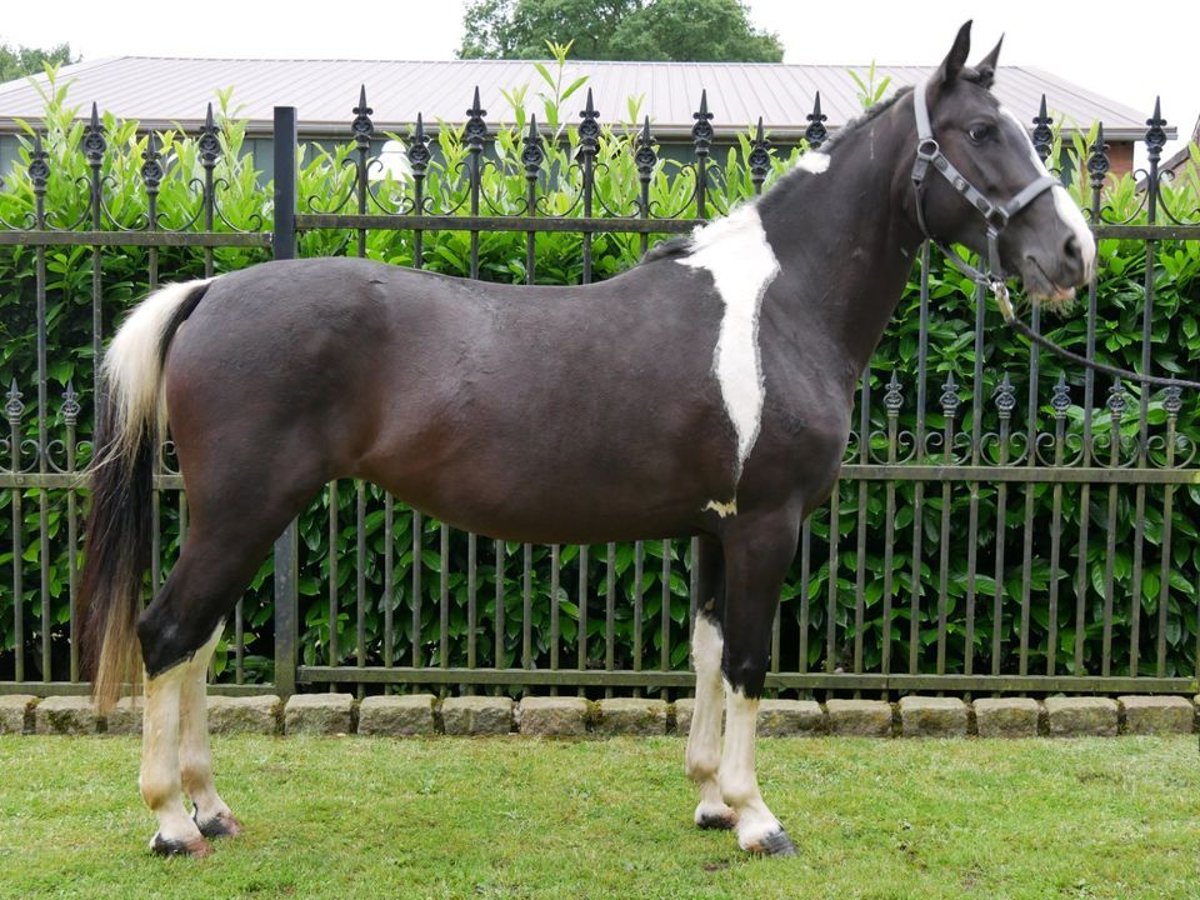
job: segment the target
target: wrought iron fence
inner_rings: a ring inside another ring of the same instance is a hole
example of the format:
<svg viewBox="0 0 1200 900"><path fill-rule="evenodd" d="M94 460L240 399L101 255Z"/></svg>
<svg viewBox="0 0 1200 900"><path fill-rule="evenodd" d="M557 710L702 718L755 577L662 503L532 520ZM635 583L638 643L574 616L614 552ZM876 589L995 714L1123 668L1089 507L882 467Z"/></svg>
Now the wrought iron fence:
<svg viewBox="0 0 1200 900"><path fill-rule="evenodd" d="M962 333L939 327L933 301L946 287L926 247L917 268L919 329L907 365L877 359L863 379L840 487L805 526L774 633L770 688L801 691L1194 691L1200 654L1198 563L1176 553L1172 531L1193 514L1195 402L1172 389L1159 398L1062 369L1032 348L1027 359L1005 361L1003 375L984 361L992 319L979 295ZM52 355L71 352L49 343L54 302L76 299L62 271L64 253L88 255L91 321L83 368L100 357L105 321L117 307L103 264L106 254L140 252L138 288L158 286L162 255L183 249L200 255L172 268L211 276L219 250L238 248L289 259L311 234L347 235L343 248L366 256L371 233L402 232L414 266L427 263L429 235L466 233L468 275L480 277L481 237L503 232L525 233L523 279L538 279L538 234L567 231L580 235L580 281L591 282L597 235L629 235L644 252L652 235L684 233L723 208L723 171L709 160L713 131L704 95L695 117L692 163L677 174L689 187L678 209L655 209L649 187L662 168L648 120L626 142L639 182L632 203L618 204L602 191L601 120L589 95L566 166L548 164L547 139L530 119L513 162L526 179L521 198L490 198L482 186L489 129L476 91L452 191L427 192L433 156L420 119L407 145L412 181L386 194L371 176L376 135L363 89L351 124L353 176L334 198L299 196L295 109L276 109L272 222L236 226L222 213L217 165L223 152L211 111L201 136L192 215L164 224L155 201L167 165L151 135L140 172L146 210L131 219L110 208L104 129L94 108L81 146L87 162L87 215L60 222L44 205L53 173L39 138L31 147L27 175L35 201L25 221L0 223L0 243L33 253L32 267L19 289L30 296L36 355L32 405L15 375L4 405L10 433L0 444L0 506L10 510L0 610L10 609L0 653L0 691L77 692L84 690L78 661L75 589L83 502L79 471L91 448L76 428L88 401L69 380L61 399L50 398ZM512 545L448 529L368 485L334 482L304 519L290 526L231 621L219 665L218 691L292 693L300 686L434 686L439 690L687 691L686 641L695 606L688 540L587 547ZM1200 241L1200 214L1165 205L1158 169L1165 125L1157 108L1146 133L1149 163L1140 209L1118 222L1107 216L1102 192L1108 167L1102 129L1090 150L1091 222L1095 235L1145 244L1140 367L1158 363L1152 313L1159 284L1157 241ZM187 526L187 505L167 442L156 481L152 585L160 585ZM760 119L743 160L754 194L767 182L773 159ZM956 372L931 359L942 336L972 349L972 372ZM1094 358L1101 312L1095 280L1088 289L1084 350ZM1046 160L1053 140L1044 104L1033 121L1035 146ZM827 138L818 97L809 118L808 143L815 148ZM545 204L551 182L573 190L569 208L550 211ZM1180 634L1195 641L1180 665ZM304 574L320 561L321 584ZM1038 511L1049 492L1049 520Z"/></svg>

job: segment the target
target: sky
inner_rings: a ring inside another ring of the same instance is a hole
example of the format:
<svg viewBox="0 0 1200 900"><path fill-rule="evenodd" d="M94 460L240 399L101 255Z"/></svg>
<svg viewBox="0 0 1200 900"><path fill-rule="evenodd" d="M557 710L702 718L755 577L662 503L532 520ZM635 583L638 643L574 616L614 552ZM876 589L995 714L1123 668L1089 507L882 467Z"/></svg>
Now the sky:
<svg viewBox="0 0 1200 900"><path fill-rule="evenodd" d="M939 0L859 0L815 3L810 0L747 0L754 26L777 33L785 46L784 62L862 66L869 64L935 64L945 56L962 21L974 19L972 60L981 57L1004 34L1001 63L1036 66L1149 115L1159 94L1165 119L1186 139L1200 116L1200 65L1195 56L1195 36L1200 33L1200 3L1114 5L1102 14L1098 5L1025 0L986 3ZM367 8L291 3L292 20L281 12L282 4L208 0L201 4L158 4L121 15L108 2L57 0L52 16L37 4L9 1L0 20L0 41L45 48L65 41L87 60L117 55L283 58L452 59L461 41L464 0L393 0ZM1165 151L1168 156L1183 143L1173 142Z"/></svg>

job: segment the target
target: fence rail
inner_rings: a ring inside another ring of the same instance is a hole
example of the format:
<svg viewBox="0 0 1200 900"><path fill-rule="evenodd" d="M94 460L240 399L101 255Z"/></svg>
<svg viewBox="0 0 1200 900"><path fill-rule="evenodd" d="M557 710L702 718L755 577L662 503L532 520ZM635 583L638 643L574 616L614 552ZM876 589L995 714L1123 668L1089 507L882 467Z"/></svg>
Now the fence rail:
<svg viewBox="0 0 1200 900"><path fill-rule="evenodd" d="M1200 664L1200 567L1190 549L1181 557L1173 527L1195 531L1197 401L1173 389L1156 396L1051 365L1035 346L1022 357L985 361L993 318L977 293L970 323L956 332L938 323L938 269L926 248L917 264L916 341L898 372L873 365L863 378L840 487L803 528L795 568L776 623L768 688L784 691L1194 692ZM488 127L475 100L453 189L428 194L432 155L420 127L408 143L412 175L397 198L372 173L373 128L363 92L351 127L353 176L333 200L300 196L295 109L276 110L273 218L241 231L222 212L219 127L210 117L201 135L195 211L186 227L163 229L155 203L166 163L150 139L141 173L147 211L135 222L114 214L103 129L94 111L85 136L87 214L71 225L52 225L44 204L54 182L40 138L31 145L26 179L34 201L24 224L0 223L0 246L35 257L28 271L14 264L6 277L34 309L18 310L35 347L32 370L15 368L5 400L8 435L0 440L1 539L1 613L0 692L81 692L76 596L88 436L77 433L95 399L94 360L100 356L105 321L136 292L106 279L105 260L136 247L145 252L139 287L157 287L165 253L199 252L198 274L215 275L219 254L236 248L290 259L309 234L344 235L341 250L367 255L370 234L403 231L414 266L427 264L433 235L466 232L468 275L481 275L481 238L524 232L523 280L538 280L538 235L579 235L579 281L590 282L600 235L626 235L646 249L651 235L683 234L720 211L733 177L709 161L710 116L703 98L693 134L694 162L674 175L688 187L676 209L655 209L649 186L663 171L648 124L626 142L638 179L629 204L603 199L600 120L589 99L566 163L555 168L535 123L516 145L524 192L501 201L483 189ZM333 482L304 517L290 526L231 620L216 674L221 692L250 693L334 686L498 690L685 692L691 687L685 647L695 605L688 540L582 547L510 545L434 523L365 483ZM1155 255L1160 242L1200 242L1200 223L1165 204L1157 153L1162 121L1149 121L1150 166L1138 219L1109 220L1103 195L1107 163L1102 131L1090 149L1091 223L1099 239L1140 242L1146 249L1141 288L1141 369L1187 361L1163 356L1153 317L1162 272ZM161 584L187 527L187 502L167 444L155 483L152 585ZM83 297L90 313L83 345L51 345L55 308ZM761 192L773 169L761 121L743 161L750 193ZM68 363L92 384L51 399L51 367ZM971 348L972 372L947 371L935 348L942 339ZM1098 285L1093 280L1086 297L1084 352L1097 357ZM573 200L566 212L545 212L552 183L571 187ZM1053 141L1043 112L1033 119L1036 149L1046 160ZM810 145L825 140L819 106L810 117ZM27 402L21 378L35 380Z"/></svg>

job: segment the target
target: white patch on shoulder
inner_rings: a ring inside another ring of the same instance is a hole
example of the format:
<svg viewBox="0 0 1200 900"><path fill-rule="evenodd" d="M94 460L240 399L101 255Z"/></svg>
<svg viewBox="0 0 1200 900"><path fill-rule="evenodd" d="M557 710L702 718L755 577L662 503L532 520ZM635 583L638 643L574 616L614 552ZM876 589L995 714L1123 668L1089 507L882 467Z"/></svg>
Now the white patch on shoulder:
<svg viewBox="0 0 1200 900"><path fill-rule="evenodd" d="M714 353L713 368L721 388L724 404L737 436L736 483L758 436L765 393L765 388L758 337L761 302L765 291L779 271L779 264L769 244L756 206L752 203L741 206L724 218L702 227L693 234L693 251L677 261L682 265L706 269L712 276L716 290L724 305L724 312Z"/></svg>
<svg viewBox="0 0 1200 900"><path fill-rule="evenodd" d="M1090 230L1082 213L1063 186L1059 184L1049 190L1056 210L1060 218L1074 233L1082 253L1086 273L1091 274L1095 256L1095 243ZM1008 109L1001 107L999 112L1013 123L1026 140L1030 157L1039 175L1051 175L1038 154L1029 133L1019 119Z"/></svg>
<svg viewBox="0 0 1200 900"><path fill-rule="evenodd" d="M796 169L816 175L821 174L827 171L830 165L831 158L828 154L810 150L800 156L795 166Z"/></svg>
<svg viewBox="0 0 1200 900"><path fill-rule="evenodd" d="M723 518L737 515L737 508L736 499L726 503L722 503L714 500L709 502L702 511L711 511L716 512L719 517Z"/></svg>

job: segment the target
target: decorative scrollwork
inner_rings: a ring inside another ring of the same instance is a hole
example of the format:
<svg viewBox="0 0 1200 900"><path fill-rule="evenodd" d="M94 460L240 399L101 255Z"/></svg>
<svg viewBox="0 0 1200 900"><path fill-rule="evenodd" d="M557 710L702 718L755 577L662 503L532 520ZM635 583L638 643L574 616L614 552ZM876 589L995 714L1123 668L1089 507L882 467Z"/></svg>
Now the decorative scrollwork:
<svg viewBox="0 0 1200 900"><path fill-rule="evenodd" d="M1182 388L1178 385L1170 385L1164 390L1163 407L1164 411L1172 418L1177 417L1182 408Z"/></svg>
<svg viewBox="0 0 1200 900"><path fill-rule="evenodd" d="M488 113L481 106L479 89L477 85L474 90L473 102L471 107L465 112L468 117L464 131L465 139L469 150L476 153L481 152L487 136L487 128L484 118Z"/></svg>
<svg viewBox="0 0 1200 900"><path fill-rule="evenodd" d="M221 151L217 128L214 121L211 101L207 106L205 122L202 127L199 139L197 144L200 162L205 169L211 171L215 166L221 155Z"/></svg>
<svg viewBox="0 0 1200 900"><path fill-rule="evenodd" d="M369 151L374 131L374 126L370 117L374 111L367 104L365 84L360 86L360 96L358 104L352 110L355 116L351 127L357 150L364 155Z"/></svg>
<svg viewBox="0 0 1200 900"><path fill-rule="evenodd" d="M601 130L599 123L599 113L594 107L592 90L589 88L586 96L585 109L579 113L581 120L578 130L579 146L577 152L577 156L595 156L599 149L599 141Z"/></svg>
<svg viewBox="0 0 1200 900"><path fill-rule="evenodd" d="M714 130L711 122L714 117L712 113L708 110L706 89L702 91L699 111L692 114L695 123L691 131L692 142L696 156L702 158L708 156L714 135Z"/></svg>
<svg viewBox="0 0 1200 900"><path fill-rule="evenodd" d="M102 165L107 146L104 130L99 118L97 105L93 102L90 121L85 130L82 142L82 148L89 166L97 169Z"/></svg>
<svg viewBox="0 0 1200 900"><path fill-rule="evenodd" d="M805 117L809 124L805 128L805 137L810 149L817 149L827 140L828 132L824 124L829 117L822 113L821 107L820 92L818 91L815 95L812 111Z"/></svg>
<svg viewBox="0 0 1200 900"><path fill-rule="evenodd" d="M1165 126L1169 123L1161 116L1161 105L1160 98L1156 97L1154 111L1151 117L1145 121L1148 128L1144 139L1147 149L1147 156L1152 168L1156 167L1167 141Z"/></svg>
<svg viewBox="0 0 1200 900"><path fill-rule="evenodd" d="M45 194L50 173L50 168L47 161L48 155L44 149L42 143L40 133L35 133L33 147L30 154L30 162L28 168L28 175L35 194L40 197Z"/></svg>
<svg viewBox="0 0 1200 900"><path fill-rule="evenodd" d="M164 175L164 171L161 162L161 153L159 148L157 135L152 131L148 136L146 149L141 154L144 161L141 170L141 175L147 191L148 195L154 195L158 193Z"/></svg>
<svg viewBox="0 0 1200 900"><path fill-rule="evenodd" d="M1053 410L1055 418L1060 420L1064 418L1071 405L1070 389L1066 381L1065 374L1060 374L1059 378L1054 387L1050 403Z"/></svg>
<svg viewBox="0 0 1200 900"><path fill-rule="evenodd" d="M1007 421L1010 417L1016 405L1016 395L1008 374L1004 373L1002 380L993 393L993 398L1001 419Z"/></svg>
<svg viewBox="0 0 1200 900"><path fill-rule="evenodd" d="M654 139L651 134L648 114L644 119L643 127L637 142L637 149L634 156L635 162L639 175L639 181L648 182L651 178L658 161L657 153L654 148Z"/></svg>
<svg viewBox="0 0 1200 900"><path fill-rule="evenodd" d="M894 368L891 377L889 381L886 385L886 391L884 396L883 403L889 417L893 417L897 416L903 404L902 386L898 380L896 372Z"/></svg>
<svg viewBox="0 0 1200 900"><path fill-rule="evenodd" d="M947 374L947 378L942 387L942 392L940 398L940 404L944 415L948 418L953 419L961 405L961 400L958 395L958 387L952 372Z"/></svg>
<svg viewBox="0 0 1200 900"><path fill-rule="evenodd" d="M537 179L545 159L544 143L537 127L536 116L531 115L528 131L523 142L521 154L521 162L525 169L527 180L532 181Z"/></svg>
<svg viewBox="0 0 1200 900"><path fill-rule="evenodd" d="M769 151L770 143L764 136L763 120L760 115L757 122L755 135L747 161L751 176L751 180L756 194L761 193L764 182L770 168L770 155Z"/></svg>
<svg viewBox="0 0 1200 900"><path fill-rule="evenodd" d="M81 410L81 406L79 402L79 396L73 386L73 380L69 380L64 393L61 411L65 425L69 428L74 428L77 422L78 416Z"/></svg>
<svg viewBox="0 0 1200 900"><path fill-rule="evenodd" d="M1032 121L1035 126L1031 136L1036 152L1044 164L1049 157L1052 149L1053 133L1050 127L1053 121L1047 114L1046 96L1043 92L1040 102L1039 111Z"/></svg>
<svg viewBox="0 0 1200 900"><path fill-rule="evenodd" d="M22 399L24 395L19 389L15 378L13 378L10 388L6 395L6 402L4 408L6 417L11 427L15 429L19 427L26 407Z"/></svg>

